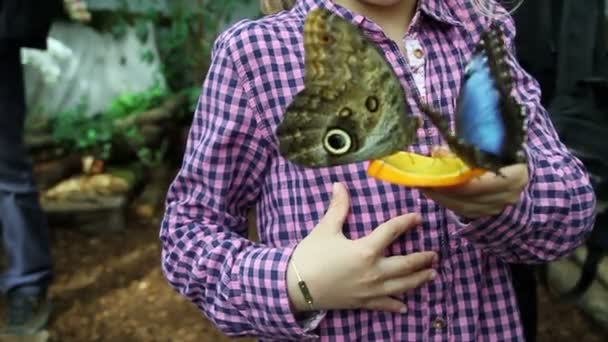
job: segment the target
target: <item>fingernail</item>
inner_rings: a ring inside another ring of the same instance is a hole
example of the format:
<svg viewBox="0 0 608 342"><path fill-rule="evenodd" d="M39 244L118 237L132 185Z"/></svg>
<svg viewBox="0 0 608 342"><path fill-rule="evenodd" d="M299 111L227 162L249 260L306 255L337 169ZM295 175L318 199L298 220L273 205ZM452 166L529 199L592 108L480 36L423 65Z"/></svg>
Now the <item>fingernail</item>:
<svg viewBox="0 0 608 342"><path fill-rule="evenodd" d="M407 313L408 311L408 307L404 305L405 306L401 307L400 312L403 313Z"/></svg>
<svg viewBox="0 0 608 342"><path fill-rule="evenodd" d="M439 257L437 253L435 253L433 257L432 262L434 264L438 264L439 262Z"/></svg>
<svg viewBox="0 0 608 342"><path fill-rule="evenodd" d="M332 188L332 192L334 195L337 191L338 187L338 183L336 182L337 183L333 183Z"/></svg>
<svg viewBox="0 0 608 342"><path fill-rule="evenodd" d="M429 280L434 280L437 276L437 272L433 270L432 269L429 273Z"/></svg>

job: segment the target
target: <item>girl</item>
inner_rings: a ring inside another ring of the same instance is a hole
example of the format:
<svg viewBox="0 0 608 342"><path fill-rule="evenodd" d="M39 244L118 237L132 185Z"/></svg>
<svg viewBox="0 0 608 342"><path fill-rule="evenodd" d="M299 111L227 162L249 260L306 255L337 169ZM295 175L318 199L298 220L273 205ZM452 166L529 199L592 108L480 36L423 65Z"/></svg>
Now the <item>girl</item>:
<svg viewBox="0 0 608 342"><path fill-rule="evenodd" d="M469 59L481 34L493 21L502 28L510 48L514 34L513 22L507 14L494 19L480 13L470 0L298 0L291 9L259 20L244 20L223 33L216 42L212 63L200 97L182 167L169 190L165 217L162 224L163 268L172 286L195 303L216 326L230 336L255 336L265 340L414 341L522 341L523 336L507 263L542 263L564 256L580 244L593 225L595 198L584 169L559 140L540 102L538 86L512 59L514 95L528 116L527 163L502 168L503 178L489 173L463 186L431 191L391 185L366 176L366 162L311 170L299 167L279 156L275 131L287 106L304 85L304 58L302 28L308 12L321 6L357 25L383 52L403 84L412 114L424 118L420 104L424 102L451 114L465 66L460 61ZM425 155L442 142L438 130L425 119L412 150ZM260 243L247 240L247 210L255 205Z"/></svg>

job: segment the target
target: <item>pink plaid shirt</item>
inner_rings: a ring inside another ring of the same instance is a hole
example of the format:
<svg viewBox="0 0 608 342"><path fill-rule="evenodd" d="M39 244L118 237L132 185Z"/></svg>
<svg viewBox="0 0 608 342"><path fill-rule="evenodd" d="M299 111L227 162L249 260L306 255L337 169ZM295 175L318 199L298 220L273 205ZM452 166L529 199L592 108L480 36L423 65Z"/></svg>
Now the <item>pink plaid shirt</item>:
<svg viewBox="0 0 608 342"><path fill-rule="evenodd" d="M367 162L320 169L303 169L280 157L274 132L287 105L304 85L303 24L308 11L321 5L355 23L380 47L401 80L414 116L423 116L416 102L418 98L445 113L453 113L466 61L490 19L476 12L469 0L422 0L407 36L400 42L392 42L376 24L327 0L300 0L292 10L260 19L241 21L218 37L193 123L182 167L170 188L161 232L163 268L171 285L195 303L218 328L230 336L256 336L264 340L379 341L523 341L523 335L507 263L540 263L564 256L580 244L593 225L595 197L584 169L559 140L545 110L540 106L538 84L513 60L515 95L530 116L526 149L529 158L530 182L518 202L496 216L464 222L420 193L417 189L388 184L366 176ZM286 282L287 265L295 245L309 233L323 215L330 199L332 182L345 182L351 196L351 210L343 231L352 239L367 235L382 222L406 212L420 212L424 218L422 226L398 239L387 251L392 255L433 250L439 253L438 279L401 297L410 310L405 314L365 310L338 310L318 313L311 320L300 323L290 310ZM426 120L411 151L429 155L432 146L444 144L436 128ZM256 205L260 242L247 240L247 209ZM509 17L500 22L511 46L515 27ZM403 44L409 50L421 48L414 54L401 55L397 44Z"/></svg>

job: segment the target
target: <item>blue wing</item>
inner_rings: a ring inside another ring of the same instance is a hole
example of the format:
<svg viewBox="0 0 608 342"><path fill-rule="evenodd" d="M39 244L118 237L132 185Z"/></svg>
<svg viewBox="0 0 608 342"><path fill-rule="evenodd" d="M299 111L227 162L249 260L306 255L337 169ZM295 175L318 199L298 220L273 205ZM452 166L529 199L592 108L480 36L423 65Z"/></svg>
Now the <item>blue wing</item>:
<svg viewBox="0 0 608 342"><path fill-rule="evenodd" d="M455 118L456 122L456 135L464 142L484 152L500 155L504 149L504 144L507 143L506 130L507 130L501 110L501 96L498 90L488 62L488 58L483 51L474 55L467 68L459 99L459 103Z"/></svg>
<svg viewBox="0 0 608 342"><path fill-rule="evenodd" d="M510 94L512 83L509 66L506 61L507 54L500 28L493 26L484 33L476 50L466 68L459 96L455 117L455 134L451 133L445 116L426 105L421 105L422 110L427 113L434 125L438 127L451 149L455 153L470 166L483 168L499 173L503 166L526 161L523 149L526 131L526 119L525 114L521 107Z"/></svg>

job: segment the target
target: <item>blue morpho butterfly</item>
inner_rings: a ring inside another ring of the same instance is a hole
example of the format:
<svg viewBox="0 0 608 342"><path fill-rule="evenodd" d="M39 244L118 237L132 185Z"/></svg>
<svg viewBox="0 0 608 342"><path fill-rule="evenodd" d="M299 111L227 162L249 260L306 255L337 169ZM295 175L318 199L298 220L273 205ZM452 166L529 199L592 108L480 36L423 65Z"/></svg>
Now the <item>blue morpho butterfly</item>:
<svg viewBox="0 0 608 342"><path fill-rule="evenodd" d="M499 169L505 166L525 162L525 155L523 148L527 123L527 119L520 105L511 97L512 79L506 59L507 55L502 33L497 26L493 25L481 36L480 41L471 59L466 67L456 108L455 119L455 134L450 132L448 123L441 114L425 105L421 106L446 140L451 151L471 167L486 169L500 175Z"/></svg>

